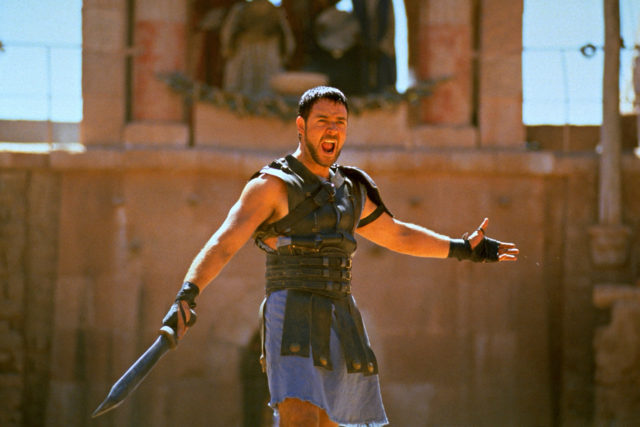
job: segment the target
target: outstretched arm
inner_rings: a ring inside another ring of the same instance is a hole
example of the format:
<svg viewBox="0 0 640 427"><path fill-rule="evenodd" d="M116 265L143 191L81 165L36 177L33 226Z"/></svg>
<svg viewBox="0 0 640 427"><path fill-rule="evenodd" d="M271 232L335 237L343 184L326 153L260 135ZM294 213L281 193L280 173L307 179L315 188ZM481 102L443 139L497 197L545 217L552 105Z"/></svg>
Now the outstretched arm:
<svg viewBox="0 0 640 427"><path fill-rule="evenodd" d="M422 257L442 258L446 258L449 251L450 239L446 236L437 233L424 227L409 223L403 222L392 217L388 213L383 213L379 218L363 227L357 229L358 234L375 243L381 246L399 253Z"/></svg>
<svg viewBox="0 0 640 427"><path fill-rule="evenodd" d="M357 229L358 233L367 239L381 246L400 253L421 257L446 258L450 255L451 243L452 239L448 237L421 226L397 220L384 212L379 218L365 226ZM514 243L497 242L498 246L498 261L515 261L519 252ZM472 250L483 242L485 230L489 220L485 218L481 225L468 238ZM375 204L367 199L363 213L364 218L375 209Z"/></svg>
<svg viewBox="0 0 640 427"><path fill-rule="evenodd" d="M230 210L224 222L210 238L194 259L183 280L196 284L201 291L215 278L226 264L253 234L259 225L275 216L279 208L282 197L286 197L284 185L279 179L269 176L263 176L251 180L245 187L239 199Z"/></svg>
<svg viewBox="0 0 640 427"><path fill-rule="evenodd" d="M283 184L279 179L269 176L261 176L250 181L245 187L239 199L230 210L224 222L210 238L191 263L184 279L184 284L177 295L174 303L170 308L163 320L163 325L171 328L175 332L170 339L174 344L185 334L187 329L195 323L195 299L199 294L220 272L225 265L252 235L259 225L266 221L269 222L282 216L283 205L286 207L286 191Z"/></svg>

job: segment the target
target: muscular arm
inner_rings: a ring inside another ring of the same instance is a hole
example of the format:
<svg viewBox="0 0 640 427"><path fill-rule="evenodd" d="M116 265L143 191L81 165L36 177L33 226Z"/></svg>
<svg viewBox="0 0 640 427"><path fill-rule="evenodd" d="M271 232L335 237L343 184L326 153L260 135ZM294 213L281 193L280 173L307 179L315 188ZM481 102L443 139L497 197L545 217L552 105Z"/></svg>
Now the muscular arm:
<svg viewBox="0 0 640 427"><path fill-rule="evenodd" d="M279 179L269 176L261 176L250 181L245 187L239 199L230 210L224 222L220 227L210 238L194 259L186 275L184 280L196 284L201 291L215 278L226 264L252 235L259 225L266 221L270 222L280 216L284 201L286 207L286 191L283 184Z"/></svg>
<svg viewBox="0 0 640 427"><path fill-rule="evenodd" d="M448 258L451 240L446 236L437 233L424 227L400 221L384 212L379 218L356 230L359 234L377 244L394 251L405 254L422 257L441 258ZM514 243L501 242L491 239L485 239L485 230L488 224L488 218L485 218L479 227L467 237L471 248L478 247L480 251L485 246L478 246L491 240L497 245L497 261L517 261L519 251ZM374 211L377 206L367 198L362 217L364 218ZM478 254L474 254L479 262L488 259L486 254L477 258ZM465 254L464 259L476 260L468 253L469 259ZM458 257L454 251L454 256Z"/></svg>
<svg viewBox="0 0 640 427"><path fill-rule="evenodd" d="M403 222L392 217L384 212L379 218L365 226L357 229L358 234L371 241L381 246L400 253L421 257L446 258L449 251L449 238L426 228L414 224ZM367 198L363 212L363 217L367 216L375 209L376 205Z"/></svg>

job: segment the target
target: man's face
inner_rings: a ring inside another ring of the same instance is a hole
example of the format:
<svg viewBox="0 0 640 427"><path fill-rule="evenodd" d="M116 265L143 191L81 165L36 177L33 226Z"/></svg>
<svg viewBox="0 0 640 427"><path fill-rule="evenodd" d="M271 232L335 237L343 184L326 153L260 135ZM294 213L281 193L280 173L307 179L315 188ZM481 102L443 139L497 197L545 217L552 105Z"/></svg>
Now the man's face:
<svg viewBox="0 0 640 427"><path fill-rule="evenodd" d="M328 167L335 163L339 156L346 137L347 125L347 112L346 108L343 104L327 99L320 99L313 106L305 123L303 117L298 117L296 121L299 134L302 135L301 147L304 156L321 166Z"/></svg>

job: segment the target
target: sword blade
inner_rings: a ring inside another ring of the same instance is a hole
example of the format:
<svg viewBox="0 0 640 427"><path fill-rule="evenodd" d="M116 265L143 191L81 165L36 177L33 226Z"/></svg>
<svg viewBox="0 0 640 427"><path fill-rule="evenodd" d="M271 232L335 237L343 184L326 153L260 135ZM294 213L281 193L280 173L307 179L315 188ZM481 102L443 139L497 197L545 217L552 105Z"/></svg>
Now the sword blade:
<svg viewBox="0 0 640 427"><path fill-rule="evenodd" d="M161 330L161 334L155 341L122 376L112 387L106 398L96 409L92 415L93 419L119 406L130 393L137 388L155 365L166 352L175 346L175 341L171 342L171 337L166 336L168 331Z"/></svg>

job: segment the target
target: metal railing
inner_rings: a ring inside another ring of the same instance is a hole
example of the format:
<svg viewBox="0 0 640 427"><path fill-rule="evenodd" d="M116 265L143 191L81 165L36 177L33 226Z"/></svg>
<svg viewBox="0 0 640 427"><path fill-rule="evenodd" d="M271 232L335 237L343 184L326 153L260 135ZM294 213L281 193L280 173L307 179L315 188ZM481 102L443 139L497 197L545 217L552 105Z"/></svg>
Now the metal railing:
<svg viewBox="0 0 640 427"><path fill-rule="evenodd" d="M564 47L527 47L523 49L522 57L523 65L523 119L526 124L554 124L558 125L575 124L600 124L602 116L602 85L604 53L602 48L588 43L582 46ZM622 113L632 113L635 98L633 84L633 60L637 52L638 46L621 48L620 91L620 105Z"/></svg>
<svg viewBox="0 0 640 427"><path fill-rule="evenodd" d="M79 122L82 118L81 61L82 46L78 44L46 43L34 43L3 40L0 55L0 120L35 120L51 122ZM551 124L596 124L600 122L602 97L602 69L603 53L600 47L586 45L581 47L543 48L527 47L523 49L523 119L526 124L546 123ZM621 49L621 108L623 112L631 112L634 100L632 70L633 58L637 51L637 46ZM67 70L76 69L69 75L62 71L61 64L66 64Z"/></svg>
<svg viewBox="0 0 640 427"><path fill-rule="evenodd" d="M82 118L82 95L81 84L82 46L78 44L26 42L2 40L2 49L0 53L0 120L28 120L52 122L79 122ZM48 141L52 142L51 127L49 124Z"/></svg>

